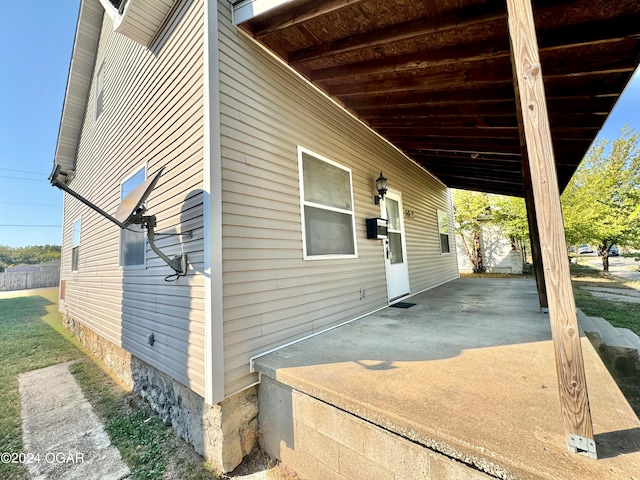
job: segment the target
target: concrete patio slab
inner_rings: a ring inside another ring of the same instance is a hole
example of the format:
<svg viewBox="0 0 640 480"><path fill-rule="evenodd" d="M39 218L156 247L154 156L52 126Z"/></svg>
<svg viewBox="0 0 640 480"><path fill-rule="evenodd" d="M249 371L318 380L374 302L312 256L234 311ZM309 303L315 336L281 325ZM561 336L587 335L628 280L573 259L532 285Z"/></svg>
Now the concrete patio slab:
<svg viewBox="0 0 640 480"><path fill-rule="evenodd" d="M586 338L582 342L592 415L599 459L595 460L568 451L562 425L554 356L548 315L539 312L535 283L529 280L509 279L460 279L412 297L415 306L408 309L389 308L259 358L254 362L257 371L311 397L350 413L358 418L499 478L548 479L640 479L640 422Z"/></svg>

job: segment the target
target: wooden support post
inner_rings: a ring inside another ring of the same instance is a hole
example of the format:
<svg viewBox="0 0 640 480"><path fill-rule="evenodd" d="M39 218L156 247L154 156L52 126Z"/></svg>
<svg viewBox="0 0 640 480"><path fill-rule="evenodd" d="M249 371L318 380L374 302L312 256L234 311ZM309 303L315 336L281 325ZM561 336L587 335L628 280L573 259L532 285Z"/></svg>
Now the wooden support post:
<svg viewBox="0 0 640 480"><path fill-rule="evenodd" d="M552 336L555 354L562 418L568 446L571 451L586 453L595 458L595 446L580 337L568 263L556 170L534 21L530 0L506 0L509 30L515 74L514 80L525 137L530 168L533 197L539 234L545 282L547 289Z"/></svg>
<svg viewBox="0 0 640 480"><path fill-rule="evenodd" d="M531 181L531 175L529 167L529 162L524 141L523 142L522 154L523 182L523 187L525 195L525 200L530 237L532 259L538 293L539 303L542 312L548 312L548 301L544 276L544 270L540 244L540 237L537 225L537 218L536 214ZM519 114L519 124L522 130L521 116ZM524 132L522 132L522 137L524 140Z"/></svg>

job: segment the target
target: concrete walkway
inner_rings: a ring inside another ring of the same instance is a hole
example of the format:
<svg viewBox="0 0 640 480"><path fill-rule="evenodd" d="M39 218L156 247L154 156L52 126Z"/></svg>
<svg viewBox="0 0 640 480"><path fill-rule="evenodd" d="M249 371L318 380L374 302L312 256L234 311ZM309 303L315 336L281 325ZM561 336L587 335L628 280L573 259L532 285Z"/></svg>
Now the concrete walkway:
<svg viewBox="0 0 640 480"><path fill-rule="evenodd" d="M21 402L24 449L27 470L31 478L35 480L55 479L60 480L119 480L129 475L130 470L122 460L119 451L112 445L104 427L90 405L69 369L73 361L21 374L18 379Z"/></svg>

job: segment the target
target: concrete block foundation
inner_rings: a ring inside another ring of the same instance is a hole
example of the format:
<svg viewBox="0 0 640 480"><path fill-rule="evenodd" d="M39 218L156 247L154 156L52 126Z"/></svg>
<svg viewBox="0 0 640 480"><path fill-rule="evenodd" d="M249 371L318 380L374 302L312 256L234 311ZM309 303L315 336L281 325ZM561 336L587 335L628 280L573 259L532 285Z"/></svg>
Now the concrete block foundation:
<svg viewBox="0 0 640 480"><path fill-rule="evenodd" d="M280 460L307 480L369 480L373 478L408 480L421 480L451 478L462 480L483 480L494 478L469 466L402 437L263 375L259 389L260 429L260 445L267 454Z"/></svg>

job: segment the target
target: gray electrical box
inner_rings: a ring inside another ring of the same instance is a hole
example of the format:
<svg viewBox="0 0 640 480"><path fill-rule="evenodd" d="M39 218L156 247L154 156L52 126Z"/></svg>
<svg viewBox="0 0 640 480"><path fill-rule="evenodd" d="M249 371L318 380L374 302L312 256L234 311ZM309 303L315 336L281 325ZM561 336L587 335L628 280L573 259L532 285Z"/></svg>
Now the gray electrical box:
<svg viewBox="0 0 640 480"><path fill-rule="evenodd" d="M366 220L367 230L367 239L386 239L388 235L388 231L387 220L382 218L371 218Z"/></svg>

